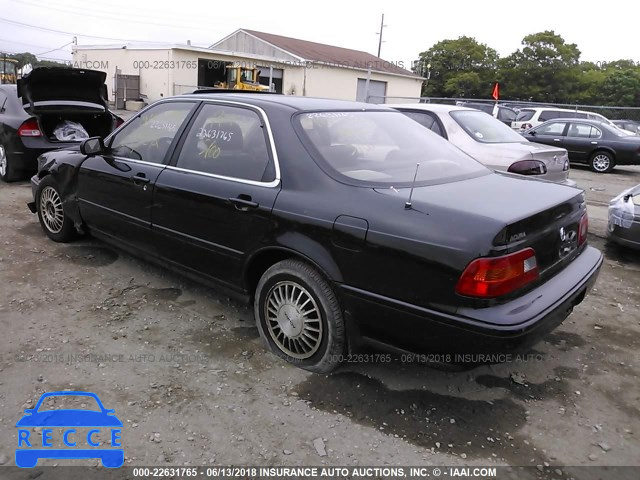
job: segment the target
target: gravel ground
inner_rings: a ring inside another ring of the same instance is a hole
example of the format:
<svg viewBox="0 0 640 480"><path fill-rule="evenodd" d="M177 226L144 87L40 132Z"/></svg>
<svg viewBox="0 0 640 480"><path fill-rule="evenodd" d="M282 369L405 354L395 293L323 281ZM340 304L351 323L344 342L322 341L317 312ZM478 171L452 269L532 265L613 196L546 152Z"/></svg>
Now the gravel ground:
<svg viewBox="0 0 640 480"><path fill-rule="evenodd" d="M604 244L605 202L625 188L640 183L640 168L617 168L613 174L599 176L576 167L571 175L587 193L591 218L590 243L604 251L606 259L595 289L564 323L527 355L503 364L453 372L417 364L387 363L350 363L332 376L315 375L287 365L267 352L259 338L251 310L221 294L139 260L90 238L64 245L49 241L25 206L31 195L28 183L0 184L0 380L0 424L5 433L0 439L0 464L13 465L17 438L16 420L45 392L68 389L96 392L107 408L113 408L124 424L122 433L126 465L538 465L534 472L556 478L567 473L565 466L606 465L640 465L640 314L640 254ZM57 460L42 460L39 465L66 464Z"/></svg>

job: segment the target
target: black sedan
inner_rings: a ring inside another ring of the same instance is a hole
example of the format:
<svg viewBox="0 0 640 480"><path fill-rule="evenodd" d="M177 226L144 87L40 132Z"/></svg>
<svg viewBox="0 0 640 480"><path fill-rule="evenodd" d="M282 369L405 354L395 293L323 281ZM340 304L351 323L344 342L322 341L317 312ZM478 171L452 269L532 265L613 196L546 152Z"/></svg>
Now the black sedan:
<svg viewBox="0 0 640 480"><path fill-rule="evenodd" d="M610 173L616 165L640 165L640 137L600 121L584 119L573 119L567 118L550 120L523 133L528 140L538 143L562 147L568 150L570 162L587 164L595 173Z"/></svg>
<svg viewBox="0 0 640 480"><path fill-rule="evenodd" d="M531 343L562 322L582 299L596 278L603 258L599 251L587 245L587 213L582 190L505 173L496 174L405 115L383 106L312 98L233 93L203 93L167 98L145 109L106 139L89 138L76 150L50 152L39 157L39 173L32 178L34 201L29 205L49 238L63 242L85 232L251 301L261 336L272 351L297 366L320 373L334 370L361 342L407 352L440 352L453 362L457 353L502 351Z"/></svg>
<svg viewBox="0 0 640 480"><path fill-rule="evenodd" d="M106 136L116 127L123 123L122 119L108 110L105 81L107 76L104 72L60 67L37 68L19 80L17 85L0 85L0 178L6 182L14 181L23 177L27 178L36 171L36 159L41 153L79 143L81 139L91 136Z"/></svg>

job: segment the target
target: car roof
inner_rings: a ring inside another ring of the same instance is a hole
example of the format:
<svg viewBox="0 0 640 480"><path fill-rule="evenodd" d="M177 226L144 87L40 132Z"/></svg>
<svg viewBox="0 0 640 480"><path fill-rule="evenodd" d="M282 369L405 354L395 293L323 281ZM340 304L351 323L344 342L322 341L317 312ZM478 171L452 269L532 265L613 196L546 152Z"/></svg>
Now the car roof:
<svg viewBox="0 0 640 480"><path fill-rule="evenodd" d="M462 106L445 104L425 103L394 104L385 104L388 106L394 108L409 108L419 110L423 110L435 112L448 112L456 110L479 111L476 109Z"/></svg>
<svg viewBox="0 0 640 480"><path fill-rule="evenodd" d="M369 110L389 110L388 105L381 105L352 101L331 99L315 97L307 97L288 95L270 95L251 93L199 93L195 94L188 94L172 97L172 99L181 98L190 98L200 100L225 100L237 102L244 102L257 105L264 104L280 105L289 107L293 109L302 111L311 110L352 110L356 109Z"/></svg>
<svg viewBox="0 0 640 480"><path fill-rule="evenodd" d="M597 126L605 125L606 126L610 126L607 122L599 120L593 119L589 119L565 117L560 117L545 121L544 123L540 124L540 126L549 123L561 121L579 123L592 125Z"/></svg>

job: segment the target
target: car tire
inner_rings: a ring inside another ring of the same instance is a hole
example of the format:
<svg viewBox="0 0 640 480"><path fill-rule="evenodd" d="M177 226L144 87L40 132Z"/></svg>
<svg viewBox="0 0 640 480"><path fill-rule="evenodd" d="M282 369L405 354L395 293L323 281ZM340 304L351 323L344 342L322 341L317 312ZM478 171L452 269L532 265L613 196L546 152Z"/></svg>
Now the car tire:
<svg viewBox="0 0 640 480"><path fill-rule="evenodd" d="M0 142L0 178L5 182L9 183L20 179L20 171L16 169L14 163L9 157L6 147Z"/></svg>
<svg viewBox="0 0 640 480"><path fill-rule="evenodd" d="M612 171L615 166L615 162L612 154L608 152L600 150L593 153L589 161L589 166L591 170L597 173L608 173Z"/></svg>
<svg viewBox="0 0 640 480"><path fill-rule="evenodd" d="M265 271L257 285L254 301L254 312L259 332L269 349L279 357L294 365L309 371L326 374L338 368L341 363L346 343L344 320L337 296L329 283L316 269L299 260L288 259L275 264Z"/></svg>
<svg viewBox="0 0 640 480"><path fill-rule="evenodd" d="M64 210L64 203L60 194L58 184L52 176L46 176L41 180L36 193L36 209L41 227L47 236L54 241L63 243L71 240L76 236L77 232L72 221L68 216Z"/></svg>

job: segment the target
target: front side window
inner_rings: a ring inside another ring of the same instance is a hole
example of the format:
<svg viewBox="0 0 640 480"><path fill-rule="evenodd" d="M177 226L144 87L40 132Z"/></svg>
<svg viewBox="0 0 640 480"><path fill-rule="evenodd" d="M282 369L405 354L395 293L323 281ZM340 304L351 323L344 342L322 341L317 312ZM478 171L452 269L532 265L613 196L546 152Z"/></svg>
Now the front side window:
<svg viewBox="0 0 640 480"><path fill-rule="evenodd" d="M193 125L187 134L185 141L178 158L176 166L183 169L238 179L260 182L270 182L276 179L274 164L269 153L268 143L262 119L256 111L246 108L224 105L206 104L198 114Z"/></svg>
<svg viewBox="0 0 640 480"><path fill-rule="evenodd" d="M515 132L509 127L500 121L482 112L466 110L457 110L450 112L451 117L455 120L470 137L481 143L520 143L524 140L522 136Z"/></svg>
<svg viewBox="0 0 640 480"><path fill-rule="evenodd" d="M558 136L562 135L564 131L566 126L566 122L553 122L546 125L544 125L535 130L536 134L541 135L553 135Z"/></svg>
<svg viewBox="0 0 640 480"><path fill-rule="evenodd" d="M145 111L115 135L111 140L110 146L112 155L118 157L160 164L164 162L168 150L181 126L195 105L195 103L166 102L155 106Z"/></svg>
<svg viewBox="0 0 640 480"><path fill-rule="evenodd" d="M488 174L489 170L442 138L417 123L400 112L374 111L322 111L300 113L294 119L294 127L305 145L321 167L331 176L346 183L361 186L402 187L412 185L417 163L421 163L415 183L421 185L443 183Z"/></svg>

